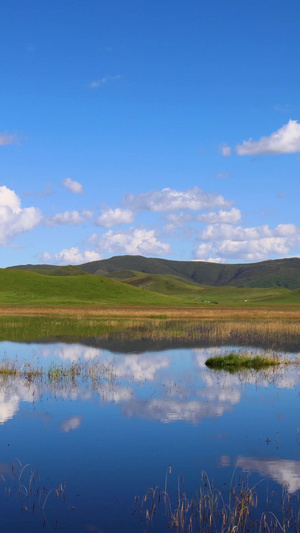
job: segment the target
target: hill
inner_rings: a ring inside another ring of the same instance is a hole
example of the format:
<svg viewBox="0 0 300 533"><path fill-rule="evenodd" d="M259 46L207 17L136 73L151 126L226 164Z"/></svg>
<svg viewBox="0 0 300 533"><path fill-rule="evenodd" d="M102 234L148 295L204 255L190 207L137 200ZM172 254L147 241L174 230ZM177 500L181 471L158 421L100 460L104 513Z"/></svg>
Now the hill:
<svg viewBox="0 0 300 533"><path fill-rule="evenodd" d="M256 263L240 264L223 264L200 261L174 261L157 258L147 258L140 256L118 256L108 259L88 263L77 266L82 270L94 274L108 275L115 274L122 271L137 271L145 274L158 274L178 276L187 280L195 282L201 285L214 286L259 287L264 288L277 286L292 289L300 288L300 258L296 258L273 260Z"/></svg>
<svg viewBox="0 0 300 533"><path fill-rule="evenodd" d="M282 287L292 290L300 288L300 258L295 258L272 260L257 263L237 264L223 264L200 261L175 261L157 258L148 258L141 256L130 256L116 256L108 259L86 263L81 265L64 267L59 267L52 265L19 265L8 269L26 270L56 276L70 276L79 275L80 272L117 279L135 285L140 283L132 280L144 275L155 275L172 276L184 283L194 283L201 286L255 288L263 288Z"/></svg>
<svg viewBox="0 0 300 533"><path fill-rule="evenodd" d="M105 277L95 276L89 274L70 276L60 275L56 276L46 275L34 272L9 269L0 269L0 305L83 305L87 304L102 305L152 305L156 306L167 305L180 305L183 301L174 297L143 290Z"/></svg>

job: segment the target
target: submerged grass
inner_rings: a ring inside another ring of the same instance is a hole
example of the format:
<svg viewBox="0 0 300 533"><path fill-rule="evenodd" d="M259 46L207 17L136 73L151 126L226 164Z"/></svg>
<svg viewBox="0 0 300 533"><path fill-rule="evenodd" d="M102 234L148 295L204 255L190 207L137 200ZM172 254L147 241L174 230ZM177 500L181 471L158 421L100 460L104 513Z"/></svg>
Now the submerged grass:
<svg viewBox="0 0 300 533"><path fill-rule="evenodd" d="M205 363L207 367L212 369L219 370L226 370L230 372L235 372L241 369L249 369L260 370L272 366L276 366L284 363L285 364L291 363L291 360L285 359L283 360L276 356L264 356L258 355L254 356L250 356L247 354L240 354L232 352L232 353L226 355L220 356L210 357Z"/></svg>
<svg viewBox="0 0 300 533"><path fill-rule="evenodd" d="M5 385L8 379L23 379L29 384L45 382L54 386L58 384L63 387L70 385L74 386L80 381L88 382L93 386L103 381L114 382L116 376L112 362L107 364L97 361L84 361L68 363L64 364L52 363L49 368L44 368L28 363L22 364L17 361L2 360L0 363L0 389L2 384Z"/></svg>
<svg viewBox="0 0 300 533"><path fill-rule="evenodd" d="M226 491L214 488L206 473L202 472L199 489L197 496L190 498L182 491L183 477L178 477L177 489L171 497L167 490L168 475L172 472L169 466L166 476L163 491L157 485L148 490L142 498L135 497L136 504L133 513L137 513L148 530L153 530L159 514L162 524L165 519L165 529L173 530L177 533L194 533L198 532L213 533L243 533L249 531L261 533L266 532L278 532L287 533L291 531L300 532L300 521L299 496L291 495L283 487L280 502L276 507L276 514L271 510L270 501L263 502L265 509L261 508L262 504L259 500L258 491L258 485L250 486L248 475L243 481L240 476L238 486L234 486Z"/></svg>

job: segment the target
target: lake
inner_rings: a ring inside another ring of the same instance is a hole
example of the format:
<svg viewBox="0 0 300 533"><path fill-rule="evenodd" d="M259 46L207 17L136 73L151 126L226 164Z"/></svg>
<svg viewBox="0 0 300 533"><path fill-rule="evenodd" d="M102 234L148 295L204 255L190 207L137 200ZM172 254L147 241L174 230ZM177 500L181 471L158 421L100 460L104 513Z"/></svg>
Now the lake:
<svg viewBox="0 0 300 533"><path fill-rule="evenodd" d="M266 511L282 523L282 500L286 520L299 511L300 479L300 417L299 413L300 365L288 365L258 372L248 371L231 374L207 369L205 362L209 356L240 350L237 346L194 349L175 349L156 352L123 354L79 344L54 343L50 344L1 342L0 359L22 368L19 374L0 375L0 446L1 454L0 469L1 529L9 532L50 530L99 533L122 532L166 531L180 500L190 501L207 491L211 497L213 493L230 505L237 505L236 495L242 490L250 491L255 503L252 509L253 529ZM28 361L34 369L44 368L45 374L29 374ZM220 515L209 531L219 530ZM294 518L286 531L295 531ZM142 498L148 493L147 502Z"/></svg>

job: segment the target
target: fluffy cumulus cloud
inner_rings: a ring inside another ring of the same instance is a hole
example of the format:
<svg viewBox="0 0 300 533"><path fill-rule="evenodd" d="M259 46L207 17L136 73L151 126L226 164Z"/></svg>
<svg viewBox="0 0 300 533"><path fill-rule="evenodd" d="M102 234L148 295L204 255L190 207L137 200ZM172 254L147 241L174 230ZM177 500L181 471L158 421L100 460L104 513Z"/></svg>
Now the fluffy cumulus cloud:
<svg viewBox="0 0 300 533"><path fill-rule="evenodd" d="M84 193L82 184L76 181L71 178L65 178L62 182L63 187L65 188L72 193L76 194L80 194Z"/></svg>
<svg viewBox="0 0 300 533"><path fill-rule="evenodd" d="M96 224L100 226L108 227L119 226L117 225L132 223L133 221L134 215L131 210L127 209L116 208L116 209L109 208L102 211L101 215L96 219Z"/></svg>
<svg viewBox="0 0 300 533"><path fill-rule="evenodd" d="M229 206L230 202L226 200L223 196L217 193L210 194L205 192L197 187L184 191L180 191L169 188L165 188L160 191L150 191L138 194L139 195L129 194L124 196L124 204L133 210L145 210L155 212L172 212L180 210L190 210L195 211L199 210L220 208Z"/></svg>
<svg viewBox="0 0 300 533"><path fill-rule="evenodd" d="M102 259L102 256L98 252L94 251L87 250L81 253L78 247L73 247L72 248L63 250L55 254L50 254L49 252L39 255L39 256L42 261L47 263L51 261L57 264L61 265L76 264L80 264L88 262Z"/></svg>
<svg viewBox="0 0 300 533"><path fill-rule="evenodd" d="M10 240L19 234L31 230L41 222L42 214L40 210L34 207L24 208L21 207L21 201L15 192L5 186L0 186L0 245L4 245L8 244Z"/></svg>
<svg viewBox="0 0 300 533"><path fill-rule="evenodd" d="M210 224L222 223L227 224L235 224L239 222L241 218L241 214L240 210L236 208L233 208L229 211L221 210L217 212L212 212L204 214L198 215L197 219L202 222Z"/></svg>
<svg viewBox="0 0 300 533"><path fill-rule="evenodd" d="M84 210L82 211L72 210L74 211L66 211L62 213L58 213L50 217L45 217L44 221L46 225L51 226L68 225L72 226L76 226L81 223L85 222L93 216L93 212Z"/></svg>
<svg viewBox="0 0 300 533"><path fill-rule="evenodd" d="M238 258L248 261L257 261L267 259L273 255L284 256L288 255L293 248L300 242L300 231L298 227L293 224L281 224L272 229L267 225L258 227L246 228L239 226L234 227L228 224L209 224L203 231L201 235L201 242L197 248L196 253L196 257L200 259L205 259L208 257Z"/></svg>
<svg viewBox="0 0 300 533"><path fill-rule="evenodd" d="M18 144L18 139L16 135L17 134L10 134L6 132L2 132L1 134L0 132L0 146L9 145Z"/></svg>
<svg viewBox="0 0 300 533"><path fill-rule="evenodd" d="M111 230L100 236L95 234L90 237L89 241L93 243L100 251L105 251L111 253L123 253L131 255L156 255L154 256L169 254L170 252L170 244L159 241L155 230L149 230L141 228L130 228L128 231L118 232Z"/></svg>
<svg viewBox="0 0 300 533"><path fill-rule="evenodd" d="M245 141L240 145L236 145L236 152L241 156L247 155L268 154L275 154L294 153L300 151L300 124L294 120L290 120L290 121L268 137L263 137L257 141L253 141L251 138L249 141Z"/></svg>

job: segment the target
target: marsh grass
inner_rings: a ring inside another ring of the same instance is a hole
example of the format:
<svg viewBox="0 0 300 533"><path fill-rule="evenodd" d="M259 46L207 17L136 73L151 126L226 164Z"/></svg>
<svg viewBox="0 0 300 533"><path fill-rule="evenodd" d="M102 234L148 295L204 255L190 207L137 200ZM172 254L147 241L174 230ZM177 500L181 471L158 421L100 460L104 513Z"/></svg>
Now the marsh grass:
<svg viewBox="0 0 300 533"><path fill-rule="evenodd" d="M162 308L138 307L87 307L78 308L14 307L0 308L0 340L21 341L56 341L75 342L88 340L98 346L105 345L110 342L118 343L144 343L149 348L153 345L163 343L167 346L185 345L194 347L208 345L222 345L258 346L270 349L291 351L300 349L300 309L296 307L276 308L239 308L219 307L215 309L166 307Z"/></svg>
<svg viewBox="0 0 300 533"><path fill-rule="evenodd" d="M57 487L47 488L41 479L39 471L34 469L30 463L23 464L18 458L15 458L11 465L11 470L10 474L6 476L2 476L2 481L5 488L5 494L7 498L12 498L17 497L21 502L21 510L25 513L36 515L41 514L44 527L49 525L46 516L46 506L50 496L51 495L65 502L65 483L60 482ZM58 524L58 519L55 519L56 528Z"/></svg>
<svg viewBox="0 0 300 533"><path fill-rule="evenodd" d="M270 501L260 502L258 494L258 484L251 486L249 482L249 477L242 479L240 475L238 486L233 486L227 491L216 489L210 481L206 473L202 471L198 493L190 499L182 489L184 481L183 477L179 476L177 482L177 489L171 497L167 490L167 479L171 471L170 466L167 472L163 491L158 485L149 489L141 499L136 495L133 514L137 513L148 530L154 530L159 519L162 525L165 521L165 529L161 524L159 530L173 530L177 533L194 533L198 532L213 533L242 533L250 531L261 533L266 532L278 532L287 533L291 531L300 532L300 510L299 497L289 495L286 489L282 489L281 503L276 514L268 509ZM261 510L263 504L265 509Z"/></svg>
<svg viewBox="0 0 300 533"><path fill-rule="evenodd" d="M2 360L0 363L0 384L7 385L7 380L24 379L29 385L33 383L45 383L50 385L63 387L67 390L69 385L76 386L81 382L87 383L95 391L97 386L101 382L107 382L111 384L115 384L116 375L113 362L105 363L98 361L82 361L62 364L52 363L49 368L45 368L28 363L22 364L17 361Z"/></svg>
<svg viewBox="0 0 300 533"><path fill-rule="evenodd" d="M210 357L205 363L207 367L212 369L219 370L225 370L231 372L236 372L242 369L248 369L259 370L270 367L275 366L282 364L289 364L293 361L286 359L282 359L275 355L269 356L262 356L260 355L252 356L248 354L241 354L233 352L227 355Z"/></svg>

